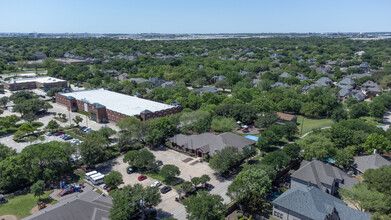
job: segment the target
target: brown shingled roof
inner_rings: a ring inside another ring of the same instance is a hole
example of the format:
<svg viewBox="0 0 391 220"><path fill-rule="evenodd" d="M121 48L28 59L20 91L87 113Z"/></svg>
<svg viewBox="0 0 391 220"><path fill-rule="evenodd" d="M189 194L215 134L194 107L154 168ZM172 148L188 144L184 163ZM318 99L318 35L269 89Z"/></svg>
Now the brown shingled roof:
<svg viewBox="0 0 391 220"><path fill-rule="evenodd" d="M277 112L278 117L283 120L288 121L292 121L292 119L296 116L294 115L289 114L278 112Z"/></svg>

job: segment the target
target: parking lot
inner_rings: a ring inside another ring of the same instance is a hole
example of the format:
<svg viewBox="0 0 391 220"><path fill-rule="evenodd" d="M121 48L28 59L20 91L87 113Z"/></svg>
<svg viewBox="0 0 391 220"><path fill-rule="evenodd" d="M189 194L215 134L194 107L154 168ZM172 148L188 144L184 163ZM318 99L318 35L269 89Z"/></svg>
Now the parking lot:
<svg viewBox="0 0 391 220"><path fill-rule="evenodd" d="M218 194L223 197L225 203L229 203L230 199L225 194L232 180L226 180L216 175L214 171L210 168L206 162L200 163L198 158L190 157L181 153L163 147L152 151L151 151L155 156L157 160L161 160L165 164L172 164L178 166L181 172L182 173L178 176L188 182L194 177L199 177L205 174L209 175L211 179L208 183L212 185L211 193ZM127 174L126 171L128 164L123 162L123 156L116 157L117 158L99 166L97 170L103 174L107 174L112 171L119 171L123 176L124 184L120 185L120 187L127 185L132 185L139 183L146 187L157 181L149 177L142 181L138 181L138 177L140 173ZM178 219L186 219L186 213L183 205L175 201L175 197L179 197L175 189L165 194L162 194L162 202L157 207L159 218L172 216ZM164 187L162 185L158 188Z"/></svg>

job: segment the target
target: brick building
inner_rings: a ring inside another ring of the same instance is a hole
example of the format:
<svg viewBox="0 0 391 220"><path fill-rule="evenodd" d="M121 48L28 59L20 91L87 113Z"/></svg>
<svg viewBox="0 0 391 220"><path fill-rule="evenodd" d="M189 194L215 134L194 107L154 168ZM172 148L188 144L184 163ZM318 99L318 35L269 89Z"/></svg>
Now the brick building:
<svg viewBox="0 0 391 220"><path fill-rule="evenodd" d="M40 89L44 89L44 90L56 87L67 87L67 81L65 80L55 78L51 77L39 77L35 78L30 78L16 79L12 79L9 81L4 81L3 83L4 89L12 91L18 90L31 89L35 89L39 88Z"/></svg>
<svg viewBox="0 0 391 220"><path fill-rule="evenodd" d="M88 113L91 119L102 124L109 121L116 123L127 117L136 116L142 120L146 120L151 118L160 117L181 112L181 107L177 106L173 106L140 98L126 95L102 89L97 89L93 90L88 90L66 93L56 93L56 102L65 105L70 110L74 112L79 110Z"/></svg>

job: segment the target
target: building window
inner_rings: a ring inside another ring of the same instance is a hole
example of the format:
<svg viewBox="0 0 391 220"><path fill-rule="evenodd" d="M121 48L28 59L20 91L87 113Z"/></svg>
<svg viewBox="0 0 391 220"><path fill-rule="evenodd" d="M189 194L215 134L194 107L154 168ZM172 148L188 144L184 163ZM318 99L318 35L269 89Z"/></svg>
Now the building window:
<svg viewBox="0 0 391 220"><path fill-rule="evenodd" d="M283 218L283 214L276 211L274 211L273 215L277 217L282 219Z"/></svg>

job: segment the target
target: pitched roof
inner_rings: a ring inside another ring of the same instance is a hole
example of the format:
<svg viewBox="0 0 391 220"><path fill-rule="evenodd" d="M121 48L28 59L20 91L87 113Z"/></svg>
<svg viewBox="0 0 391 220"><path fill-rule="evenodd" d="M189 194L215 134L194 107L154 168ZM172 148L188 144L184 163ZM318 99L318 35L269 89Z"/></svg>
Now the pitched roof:
<svg viewBox="0 0 391 220"><path fill-rule="evenodd" d="M348 207L346 203L339 199L322 191L315 187L308 187L304 186L293 189L290 189L273 201L274 205L280 206L293 211L309 218L310 219L326 219L327 216L333 213L337 214L341 220L346 219L365 220L369 220L371 216L370 214L362 212L352 208Z"/></svg>
<svg viewBox="0 0 391 220"><path fill-rule="evenodd" d="M204 87L202 88L197 89L193 90L196 91L202 94L202 93L209 92L216 94L218 93L217 89L214 87Z"/></svg>
<svg viewBox="0 0 391 220"><path fill-rule="evenodd" d="M295 115L288 114L279 112L275 113L277 114L279 118L286 121L290 121L294 119L295 117Z"/></svg>
<svg viewBox="0 0 391 220"><path fill-rule="evenodd" d="M176 84L176 82L174 81L168 81L161 84L162 89L163 88L171 88L175 86Z"/></svg>
<svg viewBox="0 0 391 220"><path fill-rule="evenodd" d="M371 155L355 157L353 167L357 169L359 171L363 173L367 170L370 169L375 169L385 166L391 165L391 162L387 160L383 157L378 154L373 154Z"/></svg>
<svg viewBox="0 0 391 220"><path fill-rule="evenodd" d="M82 220L90 220L94 215L95 219L108 219L110 214L110 210L112 206L112 201L111 197L104 197L93 191L87 191L80 194L76 197L71 198L46 208L44 210L32 215L25 218L27 220L50 220L54 219L71 220L75 219Z"/></svg>
<svg viewBox="0 0 391 220"><path fill-rule="evenodd" d="M189 136L181 134L176 135L168 140L180 146L183 146L189 149L201 149L204 153L208 153L211 155L215 154L215 152L229 146L237 147L240 152L244 147L257 143L257 142L241 136L234 134L230 132L226 132L218 135L215 135L211 133L204 133L196 135L189 135Z"/></svg>
<svg viewBox="0 0 391 220"><path fill-rule="evenodd" d="M340 81L337 85L338 87L343 88L350 89L354 88L355 84L354 80L353 80L350 78L344 78L344 79Z"/></svg>
<svg viewBox="0 0 391 220"><path fill-rule="evenodd" d="M332 84L332 81L327 77L323 77L319 78L316 82L316 84L320 85L321 86L327 86Z"/></svg>
<svg viewBox="0 0 391 220"><path fill-rule="evenodd" d="M288 78L292 77L292 75L286 72L283 73L279 76L283 78Z"/></svg>
<svg viewBox="0 0 391 220"><path fill-rule="evenodd" d="M300 80L307 80L310 79L306 76L302 74L299 74L295 77L298 78Z"/></svg>
<svg viewBox="0 0 391 220"><path fill-rule="evenodd" d="M361 85L361 88L365 90L370 92L374 92L381 93L382 91L381 87L376 83L372 81L367 81Z"/></svg>
<svg viewBox="0 0 391 220"><path fill-rule="evenodd" d="M326 191L325 184L329 185L333 185L334 181L337 181L341 183L341 187L348 186L352 186L358 183L358 181L349 177L346 173L336 167L330 165L317 160L310 161L312 162L307 161L303 161L300 167L300 169L293 173L292 177L317 185L321 190Z"/></svg>
<svg viewBox="0 0 391 220"><path fill-rule="evenodd" d="M271 85L271 88L280 87L290 87L288 84L279 82L274 83L276 84Z"/></svg>

